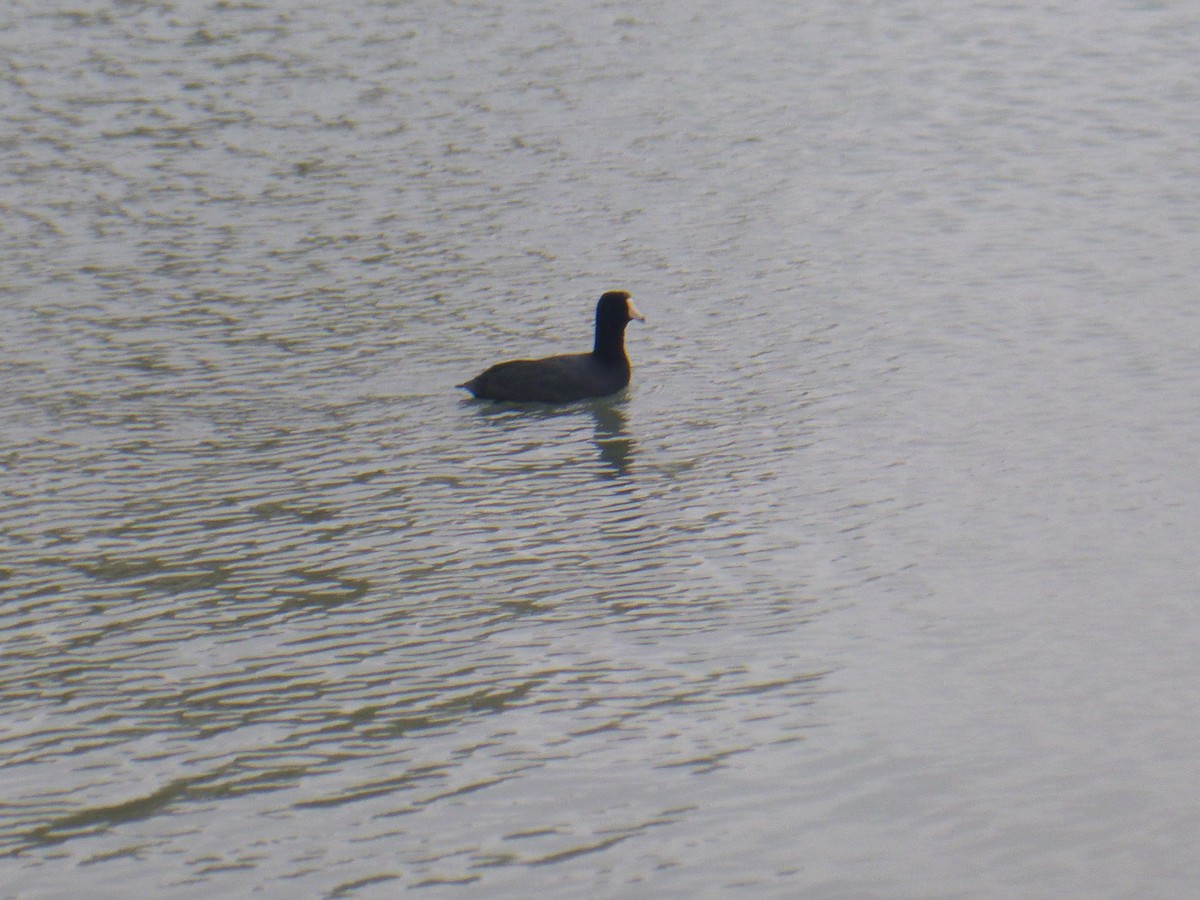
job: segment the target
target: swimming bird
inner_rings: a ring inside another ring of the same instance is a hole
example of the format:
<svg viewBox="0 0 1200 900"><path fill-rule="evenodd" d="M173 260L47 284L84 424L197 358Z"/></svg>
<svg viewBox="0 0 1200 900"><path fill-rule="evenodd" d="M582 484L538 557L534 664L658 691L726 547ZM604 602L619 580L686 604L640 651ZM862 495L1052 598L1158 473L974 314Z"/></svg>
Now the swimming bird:
<svg viewBox="0 0 1200 900"><path fill-rule="evenodd" d="M557 355L538 359L520 359L495 364L469 381L458 386L471 392L476 398L515 402L564 403L614 394L630 382L631 368L624 346L624 335L627 324L632 320L646 321L625 291L608 291L601 296L596 307L594 347L590 353Z"/></svg>

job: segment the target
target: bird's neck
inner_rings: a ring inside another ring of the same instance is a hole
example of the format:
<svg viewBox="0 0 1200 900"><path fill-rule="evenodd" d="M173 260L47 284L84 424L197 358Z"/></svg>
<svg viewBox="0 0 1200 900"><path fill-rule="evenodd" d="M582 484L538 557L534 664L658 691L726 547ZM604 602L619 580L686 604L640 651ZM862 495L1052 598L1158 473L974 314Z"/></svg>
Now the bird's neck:
<svg viewBox="0 0 1200 900"><path fill-rule="evenodd" d="M594 345L593 355L600 360L608 362L615 362L626 360L624 346L623 333L610 334L596 334Z"/></svg>

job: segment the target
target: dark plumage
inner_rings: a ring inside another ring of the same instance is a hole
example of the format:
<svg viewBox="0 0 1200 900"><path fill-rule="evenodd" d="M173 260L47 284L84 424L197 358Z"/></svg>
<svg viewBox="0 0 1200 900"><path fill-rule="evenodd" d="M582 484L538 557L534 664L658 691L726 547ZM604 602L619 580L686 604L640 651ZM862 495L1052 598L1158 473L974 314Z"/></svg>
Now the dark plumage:
<svg viewBox="0 0 1200 900"><path fill-rule="evenodd" d="M561 355L532 360L524 359L498 363L460 386L478 398L505 401L563 403L617 393L630 382L631 367L624 348L624 331L631 319L645 320L633 304L628 293L623 291L611 291L602 295L596 309L594 349L589 353Z"/></svg>

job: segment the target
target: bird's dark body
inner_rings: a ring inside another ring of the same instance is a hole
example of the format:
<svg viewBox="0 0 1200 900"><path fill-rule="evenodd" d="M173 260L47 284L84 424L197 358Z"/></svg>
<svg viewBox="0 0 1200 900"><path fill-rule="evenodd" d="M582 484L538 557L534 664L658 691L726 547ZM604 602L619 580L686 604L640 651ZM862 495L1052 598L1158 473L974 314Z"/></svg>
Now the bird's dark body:
<svg viewBox="0 0 1200 900"><path fill-rule="evenodd" d="M630 319L643 319L624 291L606 292L597 304L594 345L591 353L557 355L538 359L521 359L495 364L469 381L459 386L471 392L476 398L512 402L564 403L611 395L623 389L630 381L631 367L624 348L624 331Z"/></svg>
<svg viewBox="0 0 1200 900"><path fill-rule="evenodd" d="M623 389L630 382L631 368L626 358L605 364L598 360L591 353L556 356L533 360L513 360L494 365L462 386L480 399L559 403L610 395Z"/></svg>

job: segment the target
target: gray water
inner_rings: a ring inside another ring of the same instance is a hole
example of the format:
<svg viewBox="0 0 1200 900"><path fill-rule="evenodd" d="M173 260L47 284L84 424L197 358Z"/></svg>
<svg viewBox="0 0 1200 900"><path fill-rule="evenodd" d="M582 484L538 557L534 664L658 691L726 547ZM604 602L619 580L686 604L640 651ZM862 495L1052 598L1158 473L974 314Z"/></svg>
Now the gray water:
<svg viewBox="0 0 1200 900"><path fill-rule="evenodd" d="M0 293L0 893L7 897L266 896L985 898L1193 897L1200 877L1200 468L1200 320L1194 288L1200 219L1200 11L1177 3L666 2L662 3L164 2L10 3L0 35ZM629 327L634 384L620 397L554 410L477 404L452 387L498 359L586 349L596 296L627 288L650 321Z"/></svg>

